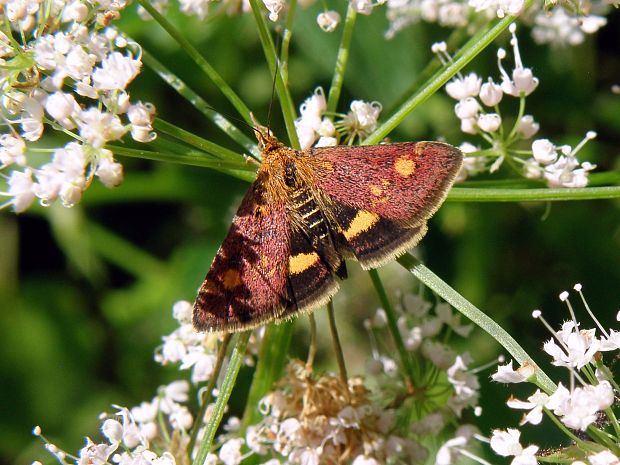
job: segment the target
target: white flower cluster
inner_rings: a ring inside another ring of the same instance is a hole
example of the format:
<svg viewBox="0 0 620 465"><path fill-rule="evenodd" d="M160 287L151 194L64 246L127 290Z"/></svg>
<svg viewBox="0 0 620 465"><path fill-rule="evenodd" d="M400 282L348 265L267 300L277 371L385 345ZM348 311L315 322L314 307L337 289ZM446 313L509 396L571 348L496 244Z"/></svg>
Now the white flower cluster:
<svg viewBox="0 0 620 465"><path fill-rule="evenodd" d="M191 377L192 383L196 384L210 379L216 364L217 358L216 354L218 337L211 333L197 332L193 328L191 320L192 316L192 305L186 301L178 301L173 306L173 316L180 326L170 334L162 337L163 345L155 352L155 361L164 365L171 363L180 363L180 369L192 369Z"/></svg>
<svg viewBox="0 0 620 465"><path fill-rule="evenodd" d="M464 408L476 407L479 396L479 383L476 376L468 369L471 359L468 353L458 354L444 342L439 342L439 336L448 330L462 337L467 337L473 328L473 324L461 324L459 313L454 313L448 304L442 302L435 304L433 313L431 304L418 295L406 294L401 299L400 303L395 309L398 316L397 325L406 349L410 352L418 364L423 363L428 365L428 370L444 371L452 393L445 404L455 416L460 417ZM377 341L387 338L387 317L384 309L379 309L373 318L365 321L364 325L369 332L371 342L373 346L372 356L367 363L367 372L375 376L384 396L392 396L396 399L406 391L406 380L403 375L404 371L394 351L381 351Z"/></svg>
<svg viewBox="0 0 620 465"><path fill-rule="evenodd" d="M155 351L155 361L163 365L179 363L181 370L191 369L191 382L196 385L210 379L216 366L219 336L213 333L198 332L194 329L191 321L193 308L191 303L187 301L178 301L173 306L173 317L180 325L170 334L162 337L163 345ZM257 354L264 332L264 328L260 328L253 333L248 344L248 354ZM253 365L254 361L252 357L248 356L245 361L246 365Z"/></svg>
<svg viewBox="0 0 620 465"><path fill-rule="evenodd" d="M544 344L544 351L551 356L553 365L568 368L570 378L569 389L560 382L554 392L546 393L538 389L524 401L511 397L506 404L511 408L525 411L520 424L538 425L542 422L543 414L556 416L564 426L572 430L585 431L590 427L599 428L606 424L613 425L615 432L618 428L616 416L608 416L610 406L614 405L616 393L614 389L617 385L609 368L603 364L603 352L620 350L620 331L605 330L591 312L581 291L581 284L574 286L589 314L594 319L601 336L597 335L597 329L580 329L568 297L568 292L560 293L560 299L566 303L572 318L563 324L561 330L553 332L553 338ZM537 463L534 454L538 451L538 446L521 447L519 443L520 430L510 429L494 431L491 440L491 447L497 454L505 456L514 456L518 463L533 464ZM609 450L606 442L580 452L578 443L563 451L566 464L578 465L620 464L620 458ZM496 382L511 383L526 382L534 373L533 366L525 364L517 370L513 370L511 362L500 367L492 377ZM542 317L541 312L537 310L532 314L549 327ZM612 439L610 434L609 439L617 443L618 438ZM590 435L595 442L598 435ZM574 461L568 462L570 457L575 457ZM601 431L601 435L608 435Z"/></svg>
<svg viewBox="0 0 620 465"><path fill-rule="evenodd" d="M100 417L102 421L101 431L105 441L95 442L87 436L85 446L80 450L77 457L73 457L47 440L42 434L39 427L35 427L34 434L44 439L46 449L55 456L61 464L80 464L155 465L172 465L176 464L175 453L179 453L187 448L190 439L188 432L193 423L193 417L184 403L188 401L189 382L181 380L159 388L159 394L150 402L144 402L139 406L129 409L117 406L117 411L112 415L104 413Z"/></svg>
<svg viewBox="0 0 620 465"><path fill-rule="evenodd" d="M295 121L295 125L301 148L306 149L312 146L320 147L325 146L334 146L341 142L351 144L357 138L361 140L376 129L378 118L382 108L378 102L365 102L361 100L354 100L350 105L350 110L346 115L338 114L339 119L335 122L330 117L325 116L327 105L323 89L319 87L315 89L313 95L306 99L300 107L300 117Z"/></svg>
<svg viewBox="0 0 620 465"><path fill-rule="evenodd" d="M124 1L106 2L67 0L42 3L36 0L12 0L4 2L0 15L0 112L4 121L4 133L0 135L0 175L6 179L7 190L0 194L9 198L1 207L12 206L16 212L24 211L37 197L42 205L49 205L58 199L66 206L76 205L95 176L107 187L117 186L122 180L122 167L104 146L108 142L118 140L128 133L137 141L148 142L156 138L151 125L155 111L152 105L131 101L126 89L129 84L140 72L141 64L138 47L130 44L114 29L106 26L125 5ZM35 153L50 151L39 149L33 143L41 138L46 126L70 135L75 141L53 151L50 163L41 163Z"/></svg>
<svg viewBox="0 0 620 465"><path fill-rule="evenodd" d="M523 151L516 147L520 142L532 138L539 130L539 125L534 119L532 115L524 114L525 100L538 86L539 82L531 69L523 65L516 35L516 26L513 22L510 27L512 45L515 65L510 74L501 63L506 58L506 51L500 48L497 53L500 82L495 82L490 76L485 83L475 72L464 76L460 75L446 85L446 93L458 102L455 106L455 113L461 123L461 129L464 133L481 136L490 146L489 150L483 151L496 156L480 154L480 149L467 141L459 147L465 155L463 165L456 180L462 181L469 177L485 171L495 172L508 157L511 165L521 167L520 173L531 179L543 179L549 187L585 187L588 182L588 172L596 167L588 162L579 163L575 156L587 140L594 138L596 134L592 131L588 132L586 139L574 149L568 146L558 148L546 139L535 139L532 144L532 157L524 161L522 155ZM520 99L519 112L511 129L503 128L503 120L499 105L505 95ZM433 44L432 49L445 64L452 59L447 52L445 42Z"/></svg>
<svg viewBox="0 0 620 465"><path fill-rule="evenodd" d="M532 27L532 36L536 43L574 46L583 43L587 34L593 34L608 23L603 15L608 14L615 2L608 0L588 0L581 2L577 11L571 11L559 5L551 9L544 9L537 1L524 12L524 0L387 0L387 10L386 14L390 24L385 36L391 38L404 28L422 21L452 28L464 28L472 34L493 17L502 18L507 15L520 16L523 23ZM369 14L372 10L372 4L367 0L357 0L363 3L364 8L358 8L359 12Z"/></svg>
<svg viewBox="0 0 620 465"><path fill-rule="evenodd" d="M396 425L396 413L394 409L384 407L381 402L372 402L368 391L361 378L355 377L349 379L347 387L338 376L327 374L315 378L301 361L295 360L288 365L288 375L281 380L278 389L272 392L261 401L259 408L264 417L261 422L248 428L245 443L252 452L259 455L277 454L278 458L273 463L308 465L322 463L351 463L355 465L378 465L384 463L420 463L426 458L427 452L416 440L398 435ZM240 462L224 462L228 465L238 465Z"/></svg>

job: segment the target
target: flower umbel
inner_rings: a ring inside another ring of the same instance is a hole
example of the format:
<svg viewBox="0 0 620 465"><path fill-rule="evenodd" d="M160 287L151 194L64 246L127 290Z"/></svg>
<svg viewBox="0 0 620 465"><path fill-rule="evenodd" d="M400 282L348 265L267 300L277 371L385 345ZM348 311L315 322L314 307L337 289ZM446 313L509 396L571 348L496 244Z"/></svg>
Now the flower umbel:
<svg viewBox="0 0 620 465"><path fill-rule="evenodd" d="M498 170L505 163L527 178L544 180L549 187L585 187L588 183L588 173L597 167L589 162L578 162L576 155L586 142L597 136L593 130L588 132L585 139L573 149L569 146L558 147L546 139L537 139L532 142L530 151L522 150L523 142L532 138L541 128L531 115L525 114L525 99L538 87L539 81L534 75L532 69L524 66L516 34L516 26L513 22L510 27L512 46L515 66L509 73L502 64L507 55L506 51L500 48L497 53L500 76L499 83L490 77L483 83L482 78L473 73L455 78L446 85L447 94L459 102L455 106L455 113L461 123L461 131L467 134L480 136L488 145L488 149L482 150L467 142L460 147L466 155L458 180L462 181L470 177L485 171L492 173ZM513 119L513 128L504 128L504 121L509 119L502 115L499 104L503 101L505 96L513 97L519 99L519 113ZM445 42L433 45L433 50L444 64L453 60L447 52ZM532 156L527 158L528 151Z"/></svg>
<svg viewBox="0 0 620 465"><path fill-rule="evenodd" d="M610 368L603 363L603 351L618 350L617 346L607 344L615 331L605 330L592 313L581 291L583 287L578 283L574 288L579 294L589 315L593 318L601 335L597 335L597 329L580 329L567 292L560 293L560 299L567 304L571 319L565 322L559 331L553 331L553 338L544 344L544 351L552 356L554 365L563 367L569 370L568 388L561 381L553 392L543 392L538 388L525 402L511 396L507 403L510 408L527 411L519 424L540 425L545 415L557 417L556 423L570 438L577 439L573 431L587 432L592 442L577 440L573 446L555 451L564 461L572 458L574 464L617 463L617 458L609 448L611 443L618 444L618 439L615 435L618 430L617 420L611 409L614 405L617 385ZM491 439L491 447L497 454L516 456L512 463L536 463L537 446L530 446L524 449L519 443L520 430L510 429L506 431L496 430ZM493 379L500 382L524 382L534 372L528 369L530 375L519 377L511 375L507 367L500 367ZM551 330L539 310L532 314ZM600 441L603 434L613 442ZM611 462L598 462L609 458Z"/></svg>
<svg viewBox="0 0 620 465"><path fill-rule="evenodd" d="M131 102L126 88L141 71L140 46L129 42L115 29L108 25L108 19L119 15L127 2L84 2L64 0L52 2L7 2L0 17L20 25L14 29L7 28L9 22L2 21L0 28L0 41L3 45L0 61L0 81L2 85L0 108L5 122L0 139L0 172L8 181L6 190L0 194L9 198L0 208L11 206L17 212L23 212L37 196L45 207L59 199L64 206L70 207L79 202L85 189L98 177L107 188L118 185L122 179L122 166L115 161L112 151L102 148L106 143L122 139L128 131L136 141L148 142L156 138L151 125L154 115L153 105ZM33 155L41 151L36 144L48 130L68 132L76 140L56 149L50 163L35 163ZM132 108L145 106L150 110L137 121L132 116Z"/></svg>

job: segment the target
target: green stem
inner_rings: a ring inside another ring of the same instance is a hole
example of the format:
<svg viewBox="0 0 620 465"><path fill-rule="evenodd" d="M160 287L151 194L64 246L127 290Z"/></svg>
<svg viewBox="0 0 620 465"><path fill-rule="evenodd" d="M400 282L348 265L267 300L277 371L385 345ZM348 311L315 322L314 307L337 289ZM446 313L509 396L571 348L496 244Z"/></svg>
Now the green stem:
<svg viewBox="0 0 620 465"><path fill-rule="evenodd" d="M608 186L604 187L574 188L534 188L530 189L504 188L499 189L487 188L469 188L453 187L450 191L447 198L448 201L469 202L515 202L538 201L561 201L578 200L611 199L620 197L620 186Z"/></svg>
<svg viewBox="0 0 620 465"><path fill-rule="evenodd" d="M294 122L296 118L296 112L287 86L280 72L276 72L277 68L277 53L262 10L257 0L249 0L258 30L265 57L268 63L271 74L276 76L276 89L279 99L290 143L292 148L296 149L300 148Z"/></svg>
<svg viewBox="0 0 620 465"><path fill-rule="evenodd" d="M258 159L260 155L255 141L243 133L226 118L211 107L207 102L176 75L157 60L149 53L143 49L142 56L143 62L153 70L165 82L169 85L196 108L200 112L210 120L232 139L255 157Z"/></svg>
<svg viewBox="0 0 620 465"><path fill-rule="evenodd" d="M256 167L248 163L238 162L233 162L213 159L203 152L192 150L188 150L185 154L156 152L138 149L133 149L121 146L111 145L105 147L109 149L116 155L126 156L131 157L145 159L211 168L217 170L246 181L251 182L256 178Z"/></svg>
<svg viewBox="0 0 620 465"><path fill-rule="evenodd" d="M331 299L327 305L328 316L329 318L330 331L332 336L332 340L337 361L339 368L340 377L342 382L344 386L348 388L348 378L344 356L338 333L336 324L333 303Z"/></svg>
<svg viewBox="0 0 620 465"><path fill-rule="evenodd" d="M207 424L205 433L192 465L203 465L205 462L210 451L215 435L223 417L228 401L232 393L238 373L245 357L247 344L252 332L248 331L236 335L236 343L230 358L224 379L220 388L217 400L215 403L212 414Z"/></svg>
<svg viewBox="0 0 620 465"><path fill-rule="evenodd" d="M158 118L154 120L154 127L158 132L166 134L216 157L225 160L246 165L244 157L240 154L194 134L168 122Z"/></svg>
<svg viewBox="0 0 620 465"><path fill-rule="evenodd" d="M198 434L200 430L209 405L212 401L214 388L220 373L230 341L232 337L232 333L226 333L224 336L219 348L215 367L204 391L201 401L200 409L195 418L195 423L192 428L190 440L187 450L190 455L194 449Z"/></svg>
<svg viewBox="0 0 620 465"><path fill-rule="evenodd" d="M390 302L376 268L368 271L382 306L385 311L387 317L388 327L392 336L401 360L401 364L405 368L406 374L412 387L416 385L415 380L414 368L411 362L411 359L405 346L397 324L398 319L393 307Z"/></svg>
<svg viewBox="0 0 620 465"><path fill-rule="evenodd" d="M180 31L152 6L151 2L144 0L137 0L140 4L180 46L185 52L219 89L235 108L243 118L248 125L252 126L252 122L250 116L250 111L241 99L190 42L185 38L184 34Z"/></svg>
<svg viewBox="0 0 620 465"><path fill-rule="evenodd" d="M362 145L367 145L376 144L382 141L395 127L399 125L406 116L435 93L449 80L480 53L502 32L516 19L512 16L508 16L500 20L496 21L494 25L481 34L478 34L470 39L456 56L453 62L439 70L432 76L384 123L380 126L362 142ZM530 4L533 0L527 0L524 8Z"/></svg>
<svg viewBox="0 0 620 465"><path fill-rule="evenodd" d="M341 41L338 52L334 73L330 87L327 104L327 112L332 113L336 112L345 74L353 32L356 21L357 14L352 5L349 1Z"/></svg>
<svg viewBox="0 0 620 465"><path fill-rule="evenodd" d="M288 9L286 23L286 27L283 33L282 44L280 54L280 71L284 83L288 88L288 74L289 52L295 15L297 7L297 0L290 0L288 4Z"/></svg>
<svg viewBox="0 0 620 465"><path fill-rule="evenodd" d="M248 426L256 423L260 417L257 407L260 401L272 388L274 381L279 378L288 356L288 348L291 341L294 324L291 322L287 322L276 325L271 325L266 328L259 354L257 358L257 364L242 420L241 435L243 435Z"/></svg>
<svg viewBox="0 0 620 465"><path fill-rule="evenodd" d="M426 267L417 259L408 253L397 259L400 264L425 284L429 288L435 292L456 309L490 335L515 358L519 364L527 362L535 368L535 383L549 393L554 392L556 387L552 380L534 363L522 347L502 328L493 320L472 304Z"/></svg>

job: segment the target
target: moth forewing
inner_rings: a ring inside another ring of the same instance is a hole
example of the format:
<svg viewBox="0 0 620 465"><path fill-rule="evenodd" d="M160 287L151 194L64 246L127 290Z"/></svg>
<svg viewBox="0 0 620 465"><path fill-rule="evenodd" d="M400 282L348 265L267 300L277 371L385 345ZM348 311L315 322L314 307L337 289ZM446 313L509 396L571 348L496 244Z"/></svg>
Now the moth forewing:
<svg viewBox="0 0 620 465"><path fill-rule="evenodd" d="M461 166L462 154L457 148L437 142L400 143L371 146L315 148L296 152L265 132L257 132L263 151L263 160L255 181L246 195L233 221L232 227L215 257L194 305L194 324L197 329L211 331L242 331L274 320L278 322L311 310L327 302L338 289L337 278L346 278L345 258L357 259L365 270L380 266L415 246L426 232L428 220L442 203Z"/></svg>

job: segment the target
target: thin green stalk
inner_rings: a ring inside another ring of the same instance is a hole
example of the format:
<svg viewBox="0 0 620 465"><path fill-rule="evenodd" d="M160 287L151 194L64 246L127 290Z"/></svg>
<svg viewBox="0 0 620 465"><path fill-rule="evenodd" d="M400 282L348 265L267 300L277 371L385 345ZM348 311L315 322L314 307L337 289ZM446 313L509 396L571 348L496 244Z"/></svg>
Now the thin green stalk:
<svg viewBox="0 0 620 465"><path fill-rule="evenodd" d="M405 369L407 377L412 387L416 386L415 379L414 368L411 362L410 356L406 349L405 345L397 325L397 316L390 302L376 268L368 271L382 306L386 314L388 323L388 327L392 336L401 360L401 364Z"/></svg>
<svg viewBox="0 0 620 465"><path fill-rule="evenodd" d="M226 118L211 107L207 102L176 75L151 55L148 51L143 50L142 55L143 62L153 70L156 74L196 108L200 112L209 119L233 140L258 159L260 155L256 142L241 131Z"/></svg>
<svg viewBox="0 0 620 465"><path fill-rule="evenodd" d="M199 411L195 418L195 423L192 429L189 444L187 448L188 454L191 454L194 449L198 434L202 426L202 421L203 421L209 405L212 401L213 393L217 380L219 376L232 335L231 333L226 333L219 347L215 366L211 376L204 390Z"/></svg>
<svg viewBox="0 0 620 465"><path fill-rule="evenodd" d="M348 2L348 6L343 29L341 41L338 52L334 73L330 87L327 104L327 112L332 113L336 112L345 74L353 32L356 21L357 14L352 5L352 2Z"/></svg>
<svg viewBox="0 0 620 465"><path fill-rule="evenodd" d="M296 117L296 113L289 90L280 72L276 72L277 68L277 53L267 25L266 20L258 0L249 0L257 27L266 60L267 60L271 74L276 76L276 88L289 140L292 148L296 149L300 149L299 141L297 135L294 123Z"/></svg>
<svg viewBox="0 0 620 465"><path fill-rule="evenodd" d="M225 376L219 391L218 397L216 401L203 438L192 465L203 465L210 451L215 435L223 417L228 401L232 393L238 373L245 357L247 344L251 334L251 330L236 335L236 341L226 372Z"/></svg>
<svg viewBox="0 0 620 465"><path fill-rule="evenodd" d="M151 2L144 0L137 0L140 4L180 46L185 52L219 89L241 115L248 125L252 126L252 122L250 116L250 111L241 99L190 42L185 38L184 34L180 31L152 6Z"/></svg>
<svg viewBox="0 0 620 465"><path fill-rule="evenodd" d="M607 186L605 187L567 188L533 188L529 189L511 188L502 188L498 189L488 188L469 188L453 187L450 191L447 197L447 201L466 202L515 202L538 201L558 201L581 200L606 199L620 198L620 186Z"/></svg>
<svg viewBox="0 0 620 465"><path fill-rule="evenodd" d="M306 363L306 368L308 371L312 371L317 350L317 329L316 320L313 313L311 313L308 315L310 327L310 341Z"/></svg>
<svg viewBox="0 0 620 465"><path fill-rule="evenodd" d="M257 364L242 420L241 430L240 434L243 435L248 426L256 423L260 417L257 407L260 401L272 388L273 384L280 376L288 356L288 348L292 338L293 322L287 322L276 325L271 325L266 328L259 354L257 358Z"/></svg>
<svg viewBox="0 0 620 465"><path fill-rule="evenodd" d="M242 155L194 134L157 117L154 122L154 128L159 132L166 134L216 157L223 160L246 164Z"/></svg>
<svg viewBox="0 0 620 465"><path fill-rule="evenodd" d="M477 35L468 41L455 57L454 61L439 70L422 85L386 122L381 125L370 135L361 144L366 145L376 144L380 142L397 126L402 122L404 118L436 92L457 73L480 53L501 33L516 19L512 16L508 16L500 20L497 20L493 26L482 34ZM533 0L528 0L523 8L526 8Z"/></svg>
<svg viewBox="0 0 620 465"><path fill-rule="evenodd" d="M192 150L182 154L176 153L167 153L136 149L113 145L108 145L105 147L109 149L116 155L127 156L129 157L176 163L211 168L217 170L246 181L251 182L256 178L256 167L247 163L245 164L241 163L210 159L205 153Z"/></svg>
<svg viewBox="0 0 620 465"><path fill-rule="evenodd" d="M535 383L548 393L554 392L556 387L552 380L534 362L520 345L502 328L493 320L472 304L410 254L406 254L396 259L400 264L457 310L490 335L521 364L528 361L535 369Z"/></svg>
<svg viewBox="0 0 620 465"><path fill-rule="evenodd" d="M341 380L345 387L348 387L348 378L344 356L338 333L336 324L335 319L334 309L332 300L330 300L327 305L327 309L328 313L330 329L334 350L339 368L339 372Z"/></svg>
<svg viewBox="0 0 620 465"><path fill-rule="evenodd" d="M289 53L290 45L292 38L294 21L297 7L297 0L290 0L288 4L288 8L286 22L286 26L283 33L280 55L280 72L285 86L288 87L288 73Z"/></svg>

